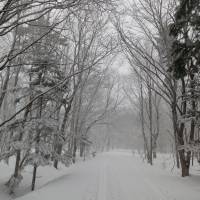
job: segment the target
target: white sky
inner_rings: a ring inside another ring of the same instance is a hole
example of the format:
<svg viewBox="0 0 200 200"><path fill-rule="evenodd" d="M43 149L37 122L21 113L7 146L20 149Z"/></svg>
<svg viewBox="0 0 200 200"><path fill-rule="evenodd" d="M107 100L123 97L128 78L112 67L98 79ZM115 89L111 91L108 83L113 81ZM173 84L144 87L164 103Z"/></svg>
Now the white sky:
<svg viewBox="0 0 200 200"><path fill-rule="evenodd" d="M130 74L131 70L130 66L128 62L124 56L122 55L118 55L116 58L116 59L112 65L112 68L118 72L118 73L122 75L126 75Z"/></svg>

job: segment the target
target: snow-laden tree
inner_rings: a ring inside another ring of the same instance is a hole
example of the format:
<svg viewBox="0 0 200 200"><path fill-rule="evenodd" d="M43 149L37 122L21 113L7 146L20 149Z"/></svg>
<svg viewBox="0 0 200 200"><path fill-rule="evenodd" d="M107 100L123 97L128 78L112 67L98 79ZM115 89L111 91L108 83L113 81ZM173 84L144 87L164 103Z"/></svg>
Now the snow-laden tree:
<svg viewBox="0 0 200 200"><path fill-rule="evenodd" d="M149 118L149 122L150 148L150 163L152 163L153 145L156 134L153 133L152 106L153 100L152 102L153 93L162 98L169 107L171 111L172 121L174 121L174 138L176 138L177 120L177 113L179 109L177 102L176 89L176 81L168 71L168 67L171 62L171 53L170 51L172 39L169 35L169 29L168 24L172 21L171 14L173 11L174 1L152 0L143 0L141 1L134 1L127 6L125 3L123 8L128 12L121 11L122 15L116 17L115 25L116 29L119 34L119 37L124 54L134 72L139 78L140 82L142 82L143 92L144 93L146 87L147 91L144 97L149 95L148 102L148 112L144 114ZM141 106L145 108L145 103Z"/></svg>
<svg viewBox="0 0 200 200"><path fill-rule="evenodd" d="M116 93L115 80L109 72L108 68L104 69L99 68L99 69L93 70L90 75L85 79L83 84L81 85L76 97L75 96L76 101L74 103L74 110L75 112L72 121L72 128L74 132L75 136L74 140L76 144L75 148L73 150L73 158L75 162L76 151L79 149L81 158L85 154L88 149L88 146L93 146L91 139L92 131L95 126L104 126L108 125L109 121L109 116L112 116L115 112L120 101Z"/></svg>
<svg viewBox="0 0 200 200"><path fill-rule="evenodd" d="M181 111L179 119L178 136L179 152L182 169L182 176L189 176L190 161L191 155L194 149L192 148L197 144L199 144L199 133L198 129L199 125L199 91L199 77L200 55L199 51L200 41L199 17L200 9L200 3L198 0L190 1L180 0L178 3L175 14L174 16L175 20L171 27L170 33L174 38L171 51L172 51L172 63L169 70L173 75L180 82L179 86L181 90L179 99L181 106Z"/></svg>

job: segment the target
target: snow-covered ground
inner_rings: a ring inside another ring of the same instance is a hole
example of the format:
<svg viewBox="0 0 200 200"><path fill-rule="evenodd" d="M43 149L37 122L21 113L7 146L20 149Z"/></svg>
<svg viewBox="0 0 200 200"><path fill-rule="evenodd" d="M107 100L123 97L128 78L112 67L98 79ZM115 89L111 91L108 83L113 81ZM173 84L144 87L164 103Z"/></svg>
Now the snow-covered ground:
<svg viewBox="0 0 200 200"><path fill-rule="evenodd" d="M97 155L94 159L87 160L86 162L80 162L68 168L64 168L57 171L48 167L40 169L37 180L37 186L36 191L28 193L23 196L17 198L17 200L99 200L200 200L200 175L198 170L194 168L192 171L192 176L182 179L176 170L171 171L173 166L169 167L169 163L170 157L165 155L159 155L158 160L153 167L148 165L141 160L138 155L133 155L131 151L119 150L109 152ZM1 181L0 200L6 200L11 199L4 190L3 182L7 178L3 176L1 171ZM27 181L31 182L26 174L24 182L15 195L19 195L25 193L30 189L27 185ZM11 170L1 164L1 170ZM31 170L25 173L30 174Z"/></svg>

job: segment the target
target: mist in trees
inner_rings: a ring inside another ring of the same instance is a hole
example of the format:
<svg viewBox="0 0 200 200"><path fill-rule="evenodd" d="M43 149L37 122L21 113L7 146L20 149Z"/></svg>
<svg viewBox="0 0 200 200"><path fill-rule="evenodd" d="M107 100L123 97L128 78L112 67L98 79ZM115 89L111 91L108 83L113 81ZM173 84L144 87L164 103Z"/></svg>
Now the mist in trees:
<svg viewBox="0 0 200 200"><path fill-rule="evenodd" d="M199 135L198 126L198 93L198 84L194 83L198 80L198 62L199 52L197 49L199 42L198 17L199 9L199 2L195 1L191 2L187 1L151 1L146 0L130 3L128 6L124 4L121 12L125 17L118 18L115 25L118 32L122 47L126 57L139 84L136 86L138 91L134 90L132 93L140 100L140 113L142 132L144 140L144 148L147 153L147 158L149 163L153 164L152 157L155 156L155 151L157 136L162 129L159 122L160 118L159 107L162 101L167 106L170 113L172 128L168 131L173 132L177 167L181 167L183 177L189 175L190 161L193 156L198 154L198 139ZM146 136L145 129L146 117L148 117L148 125L149 141ZM132 103L133 102L131 92L124 91ZM153 123L157 124L156 131L153 131ZM124 15L123 10L127 11Z"/></svg>
<svg viewBox="0 0 200 200"><path fill-rule="evenodd" d="M101 152L116 148L138 149L149 164L153 165L159 151L174 154L177 168L181 168L182 177L189 176L190 163L195 159L199 159L199 83L200 43L199 16L200 8L199 1L171 0L137 0L133 1L101 0L69 0L36 1L26 0L19 1L9 0L2 0L0 4L0 131L0 161L10 165L10 160L14 160L14 170L5 184L12 194L23 179L23 171L27 166L32 167L32 180L30 180L31 190L34 190L37 183L37 172L38 168L49 165L57 169L63 164L67 167L76 162L78 156L84 160L93 152Z"/></svg>

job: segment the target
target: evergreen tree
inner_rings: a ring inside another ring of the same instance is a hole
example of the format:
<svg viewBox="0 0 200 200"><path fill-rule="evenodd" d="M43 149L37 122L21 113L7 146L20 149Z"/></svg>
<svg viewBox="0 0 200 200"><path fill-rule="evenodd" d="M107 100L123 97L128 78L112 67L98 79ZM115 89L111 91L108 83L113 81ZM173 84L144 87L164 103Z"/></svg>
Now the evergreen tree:
<svg viewBox="0 0 200 200"><path fill-rule="evenodd" d="M173 60L172 65L170 69L173 73L176 78L179 79L189 74L193 74L197 72L200 64L200 54L199 50L200 46L200 15L199 17L200 9L200 4L199 0L194 0L190 1L186 0L179 0L179 5L177 8L175 15L175 22L172 24L170 33L175 39L172 46L173 51L172 56L173 54Z"/></svg>
<svg viewBox="0 0 200 200"><path fill-rule="evenodd" d="M176 10L175 17L175 22L171 26L170 34L175 38L172 45L172 63L169 70L177 80L180 80L181 90L181 111L180 122L178 130L179 153L181 164L183 177L189 175L190 161L193 146L196 143L195 138L196 133L195 130L199 119L198 102L199 94L198 92L199 88L199 84L200 76L199 78L200 60L200 4L199 0L179 0L179 4ZM189 139L184 138L185 132ZM188 122L191 125L187 126Z"/></svg>
<svg viewBox="0 0 200 200"><path fill-rule="evenodd" d="M16 154L16 161L14 174L11 177L7 184L10 189L10 192L13 192L15 188L23 178L21 172L26 165L33 165L34 169L33 171L32 190L34 190L36 177L37 167L51 164L51 161L55 159L56 155L54 145L55 147L55 139L58 134L59 137L59 120L52 117L58 105L62 105L63 97L68 90L66 83L50 93L43 95L34 102L28 106L23 115L13 121L1 131L5 133L4 143L6 148L1 154L1 159L7 159ZM27 101L31 100L36 96L42 93L52 87L56 86L64 77L63 69L60 65L61 59L59 51L64 46L63 39L59 34L52 32L29 49L23 59L23 72L20 76L27 81L22 83L24 89L20 93L19 103L22 104ZM24 26L20 28L20 33L23 37L18 45L25 46L31 41L35 41L35 38L47 32L50 26L48 17L43 17L38 20L25 27ZM69 164L69 157L64 153L60 159L66 164Z"/></svg>

